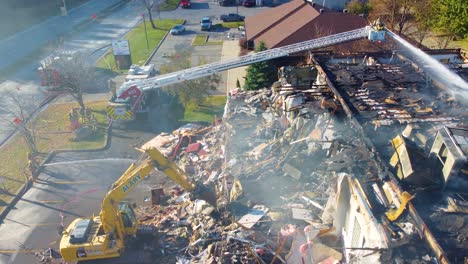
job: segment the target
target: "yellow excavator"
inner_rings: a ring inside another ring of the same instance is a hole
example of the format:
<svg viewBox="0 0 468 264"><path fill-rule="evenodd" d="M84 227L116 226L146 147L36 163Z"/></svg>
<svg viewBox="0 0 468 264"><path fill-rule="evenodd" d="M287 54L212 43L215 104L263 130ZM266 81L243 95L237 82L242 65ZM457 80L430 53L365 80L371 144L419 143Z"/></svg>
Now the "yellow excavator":
<svg viewBox="0 0 468 264"><path fill-rule="evenodd" d="M68 262L101 259L117 257L121 256L129 242L143 231L141 235L148 235L149 228L140 226L132 206L123 200L153 169L157 169L161 171L187 191L192 192L193 196L205 200L215 206L216 200L216 195L213 187L206 185L195 185L188 180L184 172L172 161L168 159L156 148L151 147L141 151L145 151L148 157L138 165L134 162L113 185L104 198L101 206L101 210L99 216L92 216L84 218L78 218L71 222L69 226L62 233L60 244L60 252L63 259Z"/></svg>

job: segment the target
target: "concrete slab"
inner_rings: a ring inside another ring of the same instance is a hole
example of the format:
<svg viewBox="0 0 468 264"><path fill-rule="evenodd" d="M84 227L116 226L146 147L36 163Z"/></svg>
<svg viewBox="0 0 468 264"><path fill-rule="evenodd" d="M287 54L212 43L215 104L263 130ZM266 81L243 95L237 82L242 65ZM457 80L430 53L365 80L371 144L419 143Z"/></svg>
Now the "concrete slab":
<svg viewBox="0 0 468 264"><path fill-rule="evenodd" d="M243 67L236 68L227 71L226 86L226 94L231 90L236 89L236 83L238 79L242 88L245 82L244 77L246 73L247 66ZM224 40L221 55L221 61L238 57L241 50L238 40Z"/></svg>

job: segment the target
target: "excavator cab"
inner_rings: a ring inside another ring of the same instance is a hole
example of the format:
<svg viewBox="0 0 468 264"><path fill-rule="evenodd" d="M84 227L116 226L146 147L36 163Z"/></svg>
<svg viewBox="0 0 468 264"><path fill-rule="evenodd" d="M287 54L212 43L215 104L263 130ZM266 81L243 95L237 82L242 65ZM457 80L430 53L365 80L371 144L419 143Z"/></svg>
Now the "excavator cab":
<svg viewBox="0 0 468 264"><path fill-rule="evenodd" d="M138 222L137 218L132 206L127 202L124 201L119 203L118 207L124 229L124 233L128 235L132 235L136 234L137 230Z"/></svg>

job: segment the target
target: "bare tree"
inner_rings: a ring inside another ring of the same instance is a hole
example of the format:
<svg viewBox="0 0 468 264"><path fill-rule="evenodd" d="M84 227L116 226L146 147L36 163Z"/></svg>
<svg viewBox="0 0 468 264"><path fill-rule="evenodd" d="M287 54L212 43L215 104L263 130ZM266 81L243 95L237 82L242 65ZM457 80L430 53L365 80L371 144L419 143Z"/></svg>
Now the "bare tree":
<svg viewBox="0 0 468 264"><path fill-rule="evenodd" d="M418 23L415 25L416 29L412 35L412 36L418 43L419 48L421 48L422 44L423 41L425 40L429 33L430 32L429 27L424 24L420 23Z"/></svg>
<svg viewBox="0 0 468 264"><path fill-rule="evenodd" d="M157 0L142 0L144 5L147 10L150 22L153 29L156 29L156 27L153 20L152 13L152 8L157 4ZM159 7L158 5L158 9L159 11Z"/></svg>
<svg viewBox="0 0 468 264"><path fill-rule="evenodd" d="M432 9L432 2L427 0L422 0L416 2L413 7L414 11L414 23L411 23L414 25L412 37L418 42L419 47L421 47L423 42L427 37L430 33L432 28L432 24L431 19L433 10Z"/></svg>
<svg viewBox="0 0 468 264"><path fill-rule="evenodd" d="M95 82L94 68L90 64L86 62L86 57L83 53L78 53L68 57L64 56L60 57L54 64L54 68L57 73L57 86L54 90L70 94L84 111L85 107L83 97L83 93L86 88L96 85Z"/></svg>
<svg viewBox="0 0 468 264"><path fill-rule="evenodd" d="M446 49L451 41L453 40L453 36L451 35L440 35L442 36L437 36L435 39L436 44L437 42L437 48L442 49Z"/></svg>
<svg viewBox="0 0 468 264"><path fill-rule="evenodd" d="M31 115L28 109L30 107L30 103L27 102L23 99L16 93L6 93L2 98L2 105L0 106L0 110L6 113L0 117L1 120L8 125L4 128L10 130L7 132L17 129L17 130L23 138L31 154L34 155L38 153L36 136L35 132L34 123L28 121Z"/></svg>
<svg viewBox="0 0 468 264"><path fill-rule="evenodd" d="M406 33L407 28L409 23L412 19L415 13L418 12L417 6L421 5L421 2L427 2L430 0L369 0L372 6L372 10L370 13L370 18L373 19L382 18L386 25L388 27L400 35Z"/></svg>

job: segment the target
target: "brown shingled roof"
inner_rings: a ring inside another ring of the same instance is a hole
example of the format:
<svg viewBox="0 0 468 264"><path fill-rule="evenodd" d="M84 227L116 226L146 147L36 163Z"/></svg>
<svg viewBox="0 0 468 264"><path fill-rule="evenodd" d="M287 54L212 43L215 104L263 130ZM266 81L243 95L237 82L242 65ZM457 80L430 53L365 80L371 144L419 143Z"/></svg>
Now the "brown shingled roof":
<svg viewBox="0 0 468 264"><path fill-rule="evenodd" d="M245 18L245 25L250 25L246 29L246 33L248 40L256 37L260 34L270 29L276 25L280 23L285 19L292 15L298 10L310 5L301 0L294 0L274 8L267 9L253 16L249 16ZM316 11L316 15L320 14L314 9Z"/></svg>
<svg viewBox="0 0 468 264"><path fill-rule="evenodd" d="M317 5L314 8L310 3L299 0L293 0L293 1L275 8L269 9L254 16L248 17L245 22L247 38L249 40L253 40L256 45L261 41L264 41L268 48L274 48L308 40L319 37L343 32L364 27L367 25L367 21L361 17L347 13L335 12L328 10L321 14L318 10L321 7Z"/></svg>

